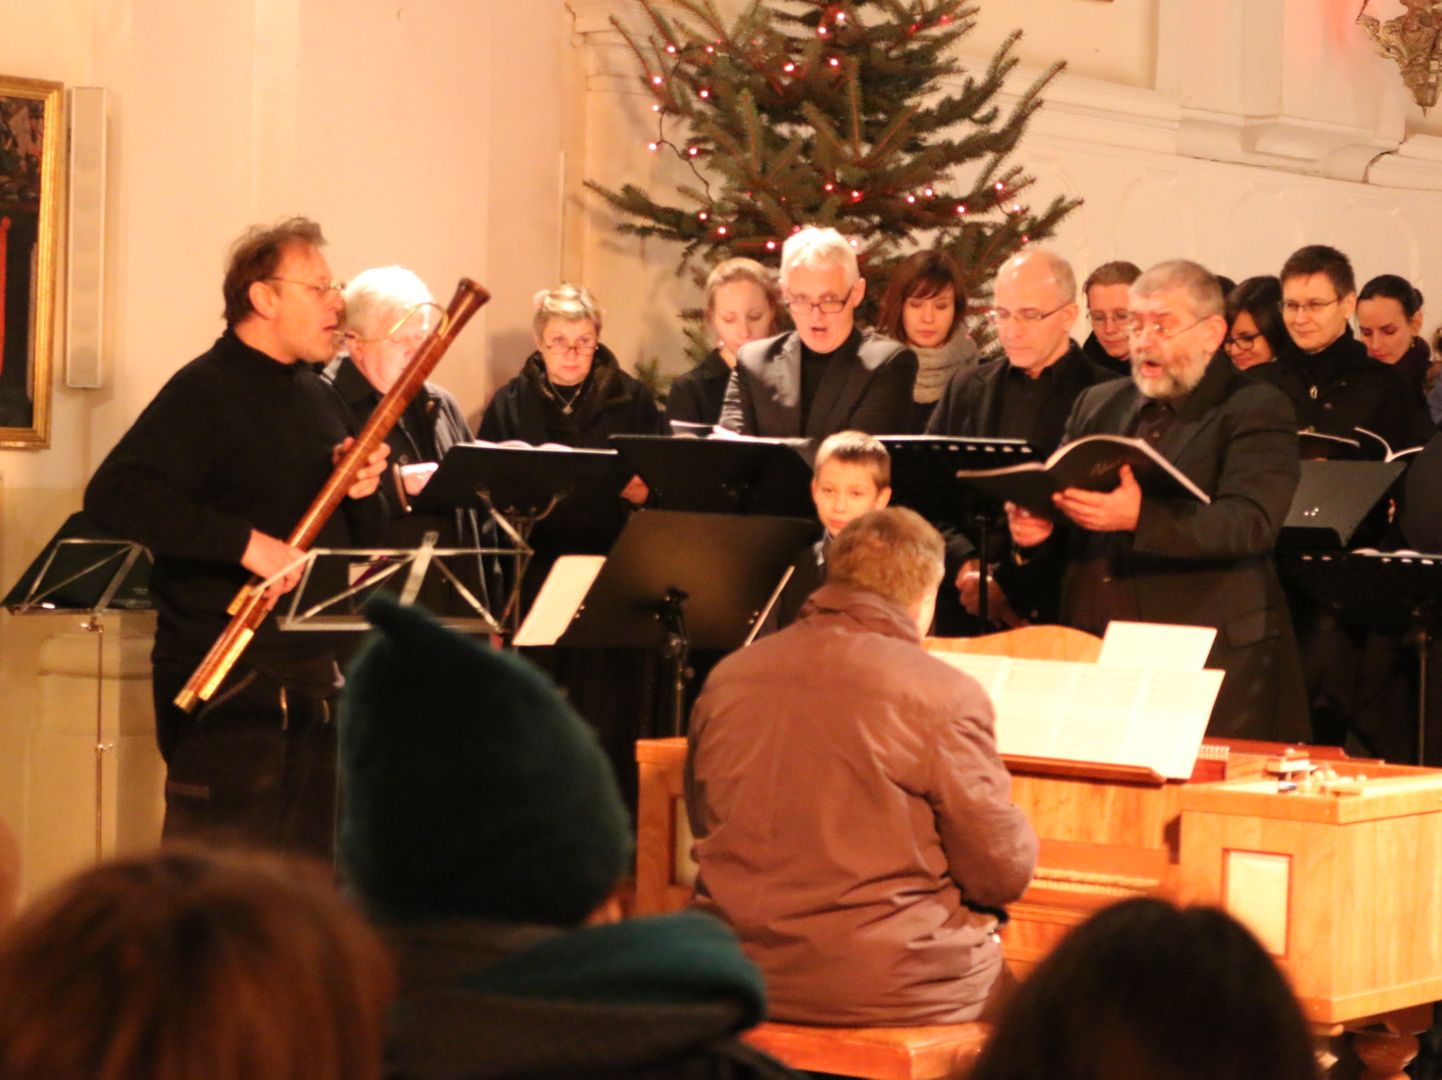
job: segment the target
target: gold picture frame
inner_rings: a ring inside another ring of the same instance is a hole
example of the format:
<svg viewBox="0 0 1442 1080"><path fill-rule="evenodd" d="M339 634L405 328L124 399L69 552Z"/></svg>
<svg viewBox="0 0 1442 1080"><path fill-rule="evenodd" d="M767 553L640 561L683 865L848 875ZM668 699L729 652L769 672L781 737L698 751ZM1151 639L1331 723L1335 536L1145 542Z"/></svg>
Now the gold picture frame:
<svg viewBox="0 0 1442 1080"><path fill-rule="evenodd" d="M0 447L40 449L49 445L60 227L59 214L63 184L63 85L56 82L0 76Z"/></svg>

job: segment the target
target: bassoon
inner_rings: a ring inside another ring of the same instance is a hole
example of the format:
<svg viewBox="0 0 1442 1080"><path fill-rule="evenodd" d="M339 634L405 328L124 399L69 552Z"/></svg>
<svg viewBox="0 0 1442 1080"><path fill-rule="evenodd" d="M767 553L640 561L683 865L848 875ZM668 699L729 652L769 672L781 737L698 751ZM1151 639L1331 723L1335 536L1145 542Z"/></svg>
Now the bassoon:
<svg viewBox="0 0 1442 1080"><path fill-rule="evenodd" d="M308 549L347 494L362 466L384 441L460 331L490 297L486 289L468 278L462 278L442 319L422 343L414 357L376 407L353 444L286 540L300 551ZM200 701L209 700L239 658L269 611L262 580L254 577L242 587L226 610L232 619L185 684L173 703L190 713Z"/></svg>

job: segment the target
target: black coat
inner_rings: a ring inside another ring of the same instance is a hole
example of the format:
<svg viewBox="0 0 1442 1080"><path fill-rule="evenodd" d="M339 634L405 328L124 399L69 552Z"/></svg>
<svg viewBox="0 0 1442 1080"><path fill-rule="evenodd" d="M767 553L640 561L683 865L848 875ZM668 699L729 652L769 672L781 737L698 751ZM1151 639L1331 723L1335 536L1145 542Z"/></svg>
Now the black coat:
<svg viewBox="0 0 1442 1080"><path fill-rule="evenodd" d="M1281 394L1236 370L1224 354L1218 353L1158 444L1158 451L1212 497L1207 506L1188 498L1167 499L1143 498L1136 532L1115 536L1114 578L1130 585L1141 620L1217 627L1218 633L1207 663L1227 672L1209 727L1210 734L1281 740L1305 739L1309 730L1299 657L1288 611L1273 562L1273 550L1300 476L1299 453L1292 412ZM1067 428L1068 439L1099 433L1129 434L1145 399L1131 380L1116 380L1089 390L1078 400ZM1074 596L1071 591L1077 564L1070 562L1062 596L1062 622L1072 622ZM1073 529L1073 553L1092 534Z"/></svg>
<svg viewBox="0 0 1442 1080"><path fill-rule="evenodd" d="M1424 443L1434 430L1419 392L1395 368L1371 359L1348 327L1336 341L1316 354L1306 354L1292 344L1275 362L1252 368L1251 373L1281 390L1293 404L1299 429L1353 438L1355 428L1362 427L1382 436L1396 450Z"/></svg>
<svg viewBox="0 0 1442 1080"><path fill-rule="evenodd" d="M959 373L949 382L927 426L926 434L986 438L999 437L1006 383L1011 367L1007 360L999 359ZM1036 415L1031 430L1023 436L1042 453L1050 453L1060 445L1067 419L1078 396L1088 388L1117 378L1117 374L1089 361L1073 341L1068 350L1053 366L1054 390Z"/></svg>
<svg viewBox="0 0 1442 1080"><path fill-rule="evenodd" d="M668 422L675 421L698 424L714 425L719 421L727 387L731 376L731 369L721 357L719 350L712 350L699 364L676 378L672 383L667 397L665 417Z"/></svg>
<svg viewBox="0 0 1442 1080"><path fill-rule="evenodd" d="M909 347L880 335L856 331L828 358L824 374L814 394L804 431L801 424L802 346L799 334L794 331L743 345L726 393L719 426L747 436L824 438L841 430L859 430L875 435L907 432L911 428L912 397L918 358Z"/></svg>

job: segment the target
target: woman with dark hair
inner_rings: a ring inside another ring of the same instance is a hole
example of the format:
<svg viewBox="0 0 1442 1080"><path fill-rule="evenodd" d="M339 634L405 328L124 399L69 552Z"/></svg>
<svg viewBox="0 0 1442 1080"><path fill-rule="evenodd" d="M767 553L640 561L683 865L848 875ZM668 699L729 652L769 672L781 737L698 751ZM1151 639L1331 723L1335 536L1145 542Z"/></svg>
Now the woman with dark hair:
<svg viewBox="0 0 1442 1080"><path fill-rule="evenodd" d="M1226 295L1224 312L1228 327L1228 334L1223 343L1223 348L1238 369L1245 370L1272 362L1289 344L1290 340L1281 316L1281 286L1278 277L1267 275L1246 278Z"/></svg>
<svg viewBox="0 0 1442 1080"><path fill-rule="evenodd" d="M1319 1073L1308 1024L1283 975L1252 934L1222 910L1202 907L1179 909L1158 899L1138 898L1110 906L1070 933L1015 992L968 1080L1212 1080L1317 1080Z"/></svg>
<svg viewBox="0 0 1442 1080"><path fill-rule="evenodd" d="M1419 336L1423 318L1423 296L1407 279L1393 274L1383 274L1370 279L1359 293L1356 314L1360 336L1371 358L1394 367L1420 394L1425 394L1425 381L1431 358L1430 346Z"/></svg>
<svg viewBox="0 0 1442 1080"><path fill-rule="evenodd" d="M329 868L275 855L178 846L88 869L37 900L0 938L0 1075L10 1080L53 1080L64 1077L110 1080L378 1080L394 978L388 951L374 931L336 892Z"/></svg>
<svg viewBox="0 0 1442 1080"><path fill-rule="evenodd" d="M922 432L949 380L957 372L978 365L979 352L967 333L959 314L965 310L966 298L960 269L951 257L942 251L926 250L913 253L896 267L881 298L876 326L878 332L912 347L918 358L919 366L913 390L913 432Z"/></svg>

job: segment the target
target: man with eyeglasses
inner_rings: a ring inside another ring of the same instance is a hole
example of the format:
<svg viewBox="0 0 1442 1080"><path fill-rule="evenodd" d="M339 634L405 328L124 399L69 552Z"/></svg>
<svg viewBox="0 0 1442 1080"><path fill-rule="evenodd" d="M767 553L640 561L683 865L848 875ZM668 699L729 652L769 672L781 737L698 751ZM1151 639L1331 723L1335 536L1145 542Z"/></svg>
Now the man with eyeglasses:
<svg viewBox="0 0 1442 1080"><path fill-rule="evenodd" d="M1046 455L1059 446L1066 420L1078 396L1089 387L1117 378L1117 374L1090 361L1069 334L1078 316L1075 275L1070 264L1055 252L1033 245L1009 259L998 272L993 289L994 308L988 313L1006 356L959 373L950 380L927 425L926 434L979 438L1022 438ZM979 608L979 567L972 555L977 537L951 536L948 543L948 572L938 605L938 633L953 635L976 631L973 619ZM1015 625L1020 619L1045 619L1049 614L1024 602L1011 605L994 578L988 592L989 617L1000 624ZM993 559L1006 559L1006 552L993 551Z"/></svg>
<svg viewBox="0 0 1442 1080"><path fill-rule="evenodd" d="M859 430L873 435L907 432L918 361L912 349L881 335L861 332L855 325L855 310L866 292L854 248L836 229L809 227L795 233L783 244L780 280L785 303L797 329L747 344L739 350L719 422L721 427L747 436L823 438L842 430Z"/></svg>
<svg viewBox="0 0 1442 1080"><path fill-rule="evenodd" d="M1422 444L1434 429L1419 395L1392 367L1369 358L1366 348L1353 336L1349 323L1357 302L1354 271L1345 253L1327 245L1310 245L1293 252L1281 269L1282 319L1291 341L1276 363L1258 367L1255 373L1280 389L1293 403L1301 430L1353 438L1359 426L1382 436L1396 450Z"/></svg>
<svg viewBox="0 0 1442 1080"><path fill-rule="evenodd" d="M331 281L319 225L297 217L270 228L253 227L233 245L223 287L227 328L211 349L176 372L102 462L85 492L85 510L100 527L148 546L156 559L149 586L159 615L152 658L158 744L167 765L165 837L214 835L326 857L332 852L335 808L335 733L332 706L340 681L333 645L324 634L282 633L268 617L226 679L194 716L176 707L174 698L230 620L226 608L250 575L274 580L267 595L274 601L298 584L300 552L285 541L349 447L353 429L343 404L313 367L333 357L342 313L341 287ZM321 547L368 546L380 540L386 509L376 492L387 454L384 446L374 454L315 543Z"/></svg>
<svg viewBox="0 0 1442 1080"><path fill-rule="evenodd" d="M1066 544L1066 570L1060 584L1061 622L1100 635L1112 619L1212 626L1218 631L1207 664L1227 672L1208 727L1211 734L1278 740L1306 738L1308 727L1300 664L1286 604L1271 555L1300 476L1299 453L1292 411L1279 391L1238 371L1219 350L1227 331L1220 285L1206 269L1177 259L1151 268L1130 287L1131 380L1104 383L1080 395L1067 426L1067 441L1098 433L1143 438L1212 498L1206 505L1189 497L1161 498L1144 494L1129 469L1123 467L1118 487L1106 493L1069 488L1054 496L1052 508L1010 509L1009 526L1020 559L1006 572L1036 589L1058 584L1024 579L1037 573L1034 557L1046 544Z"/></svg>
<svg viewBox="0 0 1442 1080"><path fill-rule="evenodd" d="M411 270L394 265L366 269L344 287L344 351L325 368L324 375L344 402L357 429L364 426L387 392L394 386L439 321L442 310L423 280ZM456 399L442 387L427 380L387 436L389 470L385 483L391 515L382 543L384 547L417 548L427 532L437 532L439 548L477 548L483 546L483 527L475 510L459 507L447 512L414 512L409 501L419 494L451 446L471 441L470 429ZM437 615L472 615L470 607L433 572L417 600ZM446 568L461 575L466 587L483 603L489 599L480 556L462 560L447 559ZM486 541L493 541L486 526Z"/></svg>
<svg viewBox="0 0 1442 1080"><path fill-rule="evenodd" d="M1130 319L1127 307L1130 285L1141 275L1141 269L1131 262L1119 260L1101 264L1089 274L1081 290L1086 302L1086 316L1093 330L1082 345L1082 351L1092 362L1119 375L1126 375L1130 373L1128 328Z"/></svg>

